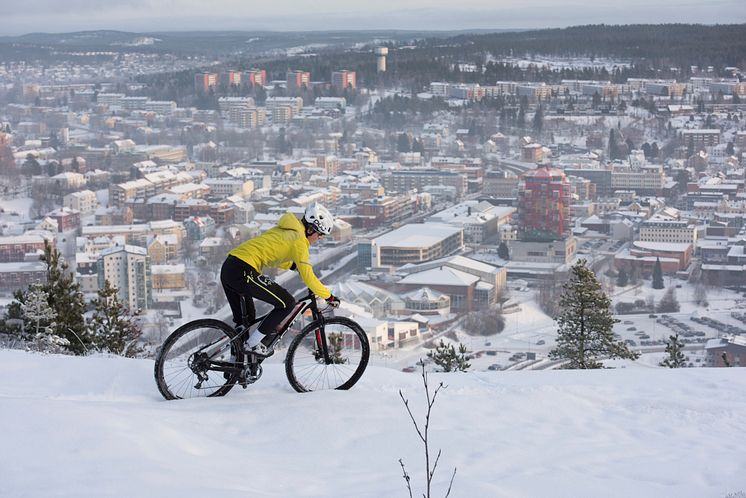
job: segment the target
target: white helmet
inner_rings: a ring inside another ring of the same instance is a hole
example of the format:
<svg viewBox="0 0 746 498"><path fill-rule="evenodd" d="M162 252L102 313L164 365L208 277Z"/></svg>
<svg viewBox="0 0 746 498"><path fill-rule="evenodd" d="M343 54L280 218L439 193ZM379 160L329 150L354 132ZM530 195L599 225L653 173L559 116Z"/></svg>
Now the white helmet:
<svg viewBox="0 0 746 498"><path fill-rule="evenodd" d="M332 231L334 223L334 220L332 215L327 208L317 203L313 203L306 208L303 218L307 225L317 232L323 235L329 235Z"/></svg>

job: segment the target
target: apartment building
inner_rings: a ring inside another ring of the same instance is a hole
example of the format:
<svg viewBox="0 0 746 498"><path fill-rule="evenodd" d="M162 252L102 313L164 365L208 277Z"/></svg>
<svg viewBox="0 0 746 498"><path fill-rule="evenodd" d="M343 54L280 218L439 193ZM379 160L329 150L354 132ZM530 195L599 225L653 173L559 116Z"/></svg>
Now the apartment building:
<svg viewBox="0 0 746 498"><path fill-rule="evenodd" d="M299 70L291 70L286 73L286 87L289 93L296 93L300 91L305 88L309 88L311 77L310 72L303 71Z"/></svg>
<svg viewBox="0 0 746 498"><path fill-rule="evenodd" d="M339 71L332 72L331 79L332 86L340 92L342 92L347 89L356 89L356 72L347 70L341 70Z"/></svg>
<svg viewBox="0 0 746 498"><path fill-rule="evenodd" d="M47 235L37 234L26 234L15 236L8 236L0 237L0 263L13 262L21 262L27 259L27 255L43 253L45 239L53 241L52 233Z"/></svg>
<svg viewBox="0 0 746 498"><path fill-rule="evenodd" d="M98 205L96 194L90 190L82 190L84 191L75 192L65 195L63 199L63 206L69 209L75 210L79 212L83 215L86 215L94 212Z"/></svg>
<svg viewBox="0 0 746 498"><path fill-rule="evenodd" d="M644 221L640 226L639 240L647 242L676 243L686 243L696 245L697 237L697 226L686 221L670 220L656 220L653 219Z"/></svg>
<svg viewBox="0 0 746 498"><path fill-rule="evenodd" d="M106 281L118 289L118 296L121 301L130 311L134 311L148 308L152 300L151 287L151 276L150 261L145 248L131 245L112 247L101 252L97 260L97 269L99 288L103 288Z"/></svg>
<svg viewBox="0 0 746 498"><path fill-rule="evenodd" d="M241 74L241 81L243 85L250 86L266 86L267 82L266 70L253 68L245 71Z"/></svg>
<svg viewBox="0 0 746 498"><path fill-rule="evenodd" d="M462 199L467 190L467 178L466 174L447 171L442 171L432 168L428 169L403 169L386 173L381 176L381 182L386 192L406 192L416 189L419 191L425 191L427 186L447 186L455 189L455 195L457 199Z"/></svg>
<svg viewBox="0 0 746 498"><path fill-rule="evenodd" d="M687 154L690 156L700 151L706 151L707 147L716 145L720 143L721 130L717 129L685 129L679 131L679 136L687 150Z"/></svg>
<svg viewBox="0 0 746 498"><path fill-rule="evenodd" d="M199 93L209 93L210 89L216 87L218 83L218 73L196 73L194 83L195 90Z"/></svg>
<svg viewBox="0 0 746 498"><path fill-rule="evenodd" d="M634 190L637 194L646 195L660 195L666 184L666 179L665 174L661 165L648 165L637 168L631 168L625 165L616 165L612 168L611 175L611 183L610 187L612 191L621 190ZM577 170L573 170L573 174L577 174ZM583 176L581 173L576 176Z"/></svg>

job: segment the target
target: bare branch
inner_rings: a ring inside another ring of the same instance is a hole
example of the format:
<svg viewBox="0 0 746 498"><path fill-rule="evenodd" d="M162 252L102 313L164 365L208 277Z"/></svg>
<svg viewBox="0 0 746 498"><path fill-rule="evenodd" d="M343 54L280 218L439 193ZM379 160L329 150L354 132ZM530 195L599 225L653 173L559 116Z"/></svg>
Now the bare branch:
<svg viewBox="0 0 746 498"><path fill-rule="evenodd" d="M412 498L412 491L410 483L410 477L407 473L404 466L403 461L402 459L398 459L401 466L403 473L403 478L405 479L410 498Z"/></svg>
<svg viewBox="0 0 746 498"><path fill-rule="evenodd" d="M425 439L410 409L408 404L408 400L405 399L401 390L399 392L400 396L403 401L406 408L418 434L420 438L424 443Z"/></svg>
<svg viewBox="0 0 746 498"><path fill-rule="evenodd" d="M439 449L439 450L434 463L432 469L430 473L431 480L436 470L439 459L441 455L441 451L443 451Z"/></svg>
<svg viewBox="0 0 746 498"><path fill-rule="evenodd" d="M449 485L445 498L449 498L448 497L450 494L453 482L454 479L456 474L457 469L455 466Z"/></svg>

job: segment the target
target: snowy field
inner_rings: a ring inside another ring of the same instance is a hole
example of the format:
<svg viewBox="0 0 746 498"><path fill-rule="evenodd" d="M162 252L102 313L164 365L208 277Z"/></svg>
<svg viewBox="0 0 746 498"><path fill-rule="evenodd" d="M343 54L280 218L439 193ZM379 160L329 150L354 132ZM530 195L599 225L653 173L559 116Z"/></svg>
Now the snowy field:
<svg viewBox="0 0 746 498"><path fill-rule="evenodd" d="M413 480L414 496L423 495L423 450L397 393L402 389L419 418L425 410L420 376L372 366L352 391L298 394L291 391L280 364L269 365L262 380L248 390L235 389L226 398L164 402L153 385L153 361L105 357L45 356L3 349L0 353L0 416L4 451L0 452L0 480L3 497L330 497L408 497L398 461L402 457ZM431 374L431 383L444 382L449 386L439 394L430 424L433 449L443 448L432 496L444 496L453 467L458 467L451 497L720 497L746 490L746 397L746 375L735 369L624 369L593 371L534 371Z"/></svg>

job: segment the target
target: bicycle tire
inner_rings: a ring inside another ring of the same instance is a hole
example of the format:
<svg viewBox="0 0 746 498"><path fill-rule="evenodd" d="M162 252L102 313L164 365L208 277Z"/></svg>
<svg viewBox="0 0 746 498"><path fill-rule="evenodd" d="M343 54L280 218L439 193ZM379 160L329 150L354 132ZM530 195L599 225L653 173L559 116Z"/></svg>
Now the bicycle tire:
<svg viewBox="0 0 746 498"><path fill-rule="evenodd" d="M319 380L326 373L325 369L334 369L336 376L341 381L321 388L326 389L348 390L361 378L367 366L370 354L370 348L367 335L357 323L347 318L341 317L334 317L323 320L323 331L329 337L329 330L338 327L340 331L330 333L348 333L357 338L358 342L351 341L357 364L347 379L343 381L342 368L335 363L328 365L322 364L317 356L315 363L302 368L310 368L321 369ZM322 321L318 320L307 325L293 340L289 346L285 362L286 375L291 386L298 392L309 392L317 390L308 382L298 376L300 366L296 363L303 350L302 343L307 350L315 341L315 332L319 327ZM345 364L339 361L339 365Z"/></svg>
<svg viewBox="0 0 746 498"><path fill-rule="evenodd" d="M216 375L211 377L223 385L214 385L215 391L202 394L197 390L196 396L179 396L166 375L165 368L179 369L178 361L185 360L180 372L173 375L169 373L169 378L180 375L179 383L186 388L190 388L190 393L194 391L190 379L198 378L186 363L189 357L185 357L186 352L178 356L183 357L179 360L173 360L178 364L172 365L166 365L171 360L169 354L175 352L175 346L190 333L201 329L212 332L215 341L221 340L221 333L232 341L236 334L233 328L221 321L213 319L198 319L183 325L169 335L157 354L154 369L154 375L159 391L166 400L183 399L187 397L214 397L223 396L228 393L237 382L239 378L238 373L231 373L226 377L223 372L209 371ZM231 347L230 352L238 363L243 360L243 348L238 343ZM202 349L208 346L209 342L204 343L195 341L194 347ZM182 346L187 347L188 343Z"/></svg>

